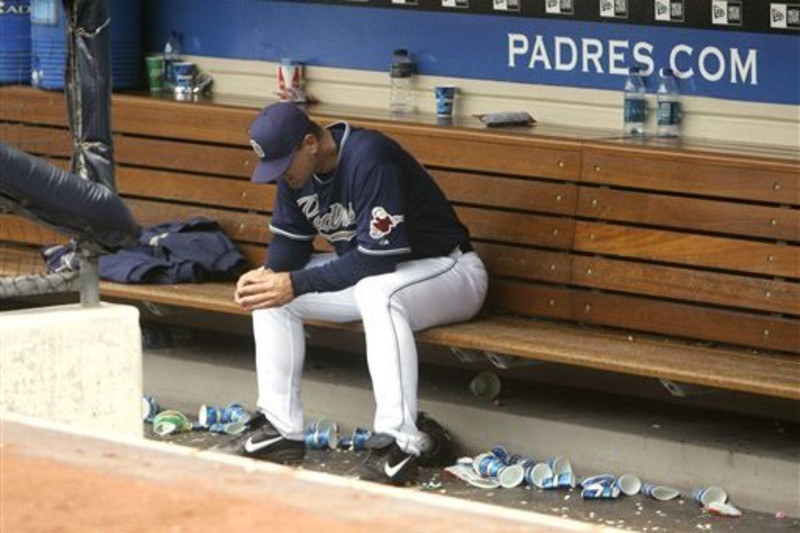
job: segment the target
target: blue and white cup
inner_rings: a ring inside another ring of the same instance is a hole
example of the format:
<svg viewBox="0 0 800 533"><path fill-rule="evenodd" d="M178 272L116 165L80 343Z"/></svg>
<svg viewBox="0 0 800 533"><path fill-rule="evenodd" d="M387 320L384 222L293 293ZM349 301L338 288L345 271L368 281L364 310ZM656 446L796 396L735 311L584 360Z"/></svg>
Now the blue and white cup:
<svg viewBox="0 0 800 533"><path fill-rule="evenodd" d="M526 471L531 468L536 464L533 458L523 456L515 455L510 460L512 464L518 464L522 466L524 471Z"/></svg>
<svg viewBox="0 0 800 533"><path fill-rule="evenodd" d="M221 422L225 424L236 423L234 422L248 423L251 417L247 410L241 405L234 402L223 409L221 415Z"/></svg>
<svg viewBox="0 0 800 533"><path fill-rule="evenodd" d="M610 483L593 483L583 485L581 495L583 499L615 499L619 497L620 493L620 489L616 484Z"/></svg>
<svg viewBox="0 0 800 533"><path fill-rule="evenodd" d="M638 477L632 474L623 474L614 481L614 485L619 488L621 493L627 496L632 496L638 494L642 487L642 482Z"/></svg>
<svg viewBox="0 0 800 533"><path fill-rule="evenodd" d="M502 470L505 466L502 461L491 453L486 453L478 456L474 465L475 472L484 478L497 478Z"/></svg>
<svg viewBox="0 0 800 533"><path fill-rule="evenodd" d="M580 487L586 487L590 485L602 484L606 485L610 485L614 483L616 479L614 475L610 474L598 474L600 475L595 475L584 478L580 483Z"/></svg>
<svg viewBox="0 0 800 533"><path fill-rule="evenodd" d="M556 477L557 486L563 488L574 488L576 485L576 475L571 471L563 472Z"/></svg>
<svg viewBox="0 0 800 533"><path fill-rule="evenodd" d="M311 423L307 429L304 436L304 440L307 448L316 450L335 449L338 445L338 426L333 420L322 418Z"/></svg>
<svg viewBox="0 0 800 533"><path fill-rule="evenodd" d="M453 113L454 101L456 90L456 86L436 86L435 89L436 112L438 117L451 117Z"/></svg>
<svg viewBox="0 0 800 533"><path fill-rule="evenodd" d="M499 460L505 465L511 464L511 455L504 446L498 444L491 449L491 453Z"/></svg>
<svg viewBox="0 0 800 533"><path fill-rule="evenodd" d="M692 498L703 506L707 506L712 503L719 504L726 503L728 498L726 491L720 487L716 486L710 486L706 487L700 487L693 490L692 494Z"/></svg>
<svg viewBox="0 0 800 533"><path fill-rule="evenodd" d="M161 409L155 400L152 395L145 395L142 399L142 420L152 423L155 417Z"/></svg>
<svg viewBox="0 0 800 533"><path fill-rule="evenodd" d="M640 489L641 493L645 495L660 501L666 501L674 499L680 495L680 491L676 489L651 483L643 483Z"/></svg>
<svg viewBox="0 0 800 533"><path fill-rule="evenodd" d="M204 404L199 408L198 415L198 425L202 428L210 428L215 425L223 423L222 416L222 410L217 407Z"/></svg>
<svg viewBox="0 0 800 533"><path fill-rule="evenodd" d="M175 86L175 92L186 93L191 93L194 86L194 81L197 69L196 64L192 62L179 61L172 63L172 69Z"/></svg>
<svg viewBox="0 0 800 533"><path fill-rule="evenodd" d="M525 471L525 480L527 484L540 488L545 488L545 484L547 480L552 480L553 474L549 465L545 463L537 463Z"/></svg>
<svg viewBox="0 0 800 533"><path fill-rule="evenodd" d="M572 469L570 461L566 457L562 456L556 456L549 459L548 464L552 471L554 476L559 476L566 473L571 473Z"/></svg>
<svg viewBox="0 0 800 533"><path fill-rule="evenodd" d="M518 464L513 464L502 467L499 472L497 478L502 488L513 488L518 486L523 483L525 476L525 470L523 466L517 463Z"/></svg>
<svg viewBox="0 0 800 533"><path fill-rule="evenodd" d="M352 449L355 451L360 451L365 449L365 445L367 441L372 435L372 433L369 429L357 427L353 432L352 441Z"/></svg>

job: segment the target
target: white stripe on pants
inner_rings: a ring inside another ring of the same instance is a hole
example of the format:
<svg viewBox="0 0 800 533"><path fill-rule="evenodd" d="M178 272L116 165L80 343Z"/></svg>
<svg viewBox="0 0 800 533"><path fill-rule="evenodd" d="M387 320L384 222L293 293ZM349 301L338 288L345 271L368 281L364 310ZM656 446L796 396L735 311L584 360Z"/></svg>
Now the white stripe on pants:
<svg viewBox="0 0 800 533"><path fill-rule="evenodd" d="M409 453L419 454L419 438L415 423L417 412L417 350L412 332L439 325L467 320L479 311L487 292L487 274L478 254L456 252L449 256L410 261L399 264L395 272L362 279L354 286L338 292L304 294L283 307L254 311L253 316L259 396L258 405L275 427L288 438L300 440L303 436L303 416L300 387L305 354L303 319L315 319L336 322L364 321L367 357L376 405L374 431L393 435L399 446ZM333 254L320 254L313 258L308 267L318 265L333 258Z"/></svg>

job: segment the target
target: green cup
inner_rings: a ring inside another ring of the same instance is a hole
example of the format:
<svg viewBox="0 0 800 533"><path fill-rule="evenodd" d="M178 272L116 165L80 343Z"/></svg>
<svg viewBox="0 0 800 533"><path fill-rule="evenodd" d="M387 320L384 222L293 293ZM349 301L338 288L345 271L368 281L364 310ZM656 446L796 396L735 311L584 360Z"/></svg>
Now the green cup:
<svg viewBox="0 0 800 533"><path fill-rule="evenodd" d="M146 64L148 76L149 87L151 92L159 92L163 91L164 59L162 55L154 55L146 57Z"/></svg>

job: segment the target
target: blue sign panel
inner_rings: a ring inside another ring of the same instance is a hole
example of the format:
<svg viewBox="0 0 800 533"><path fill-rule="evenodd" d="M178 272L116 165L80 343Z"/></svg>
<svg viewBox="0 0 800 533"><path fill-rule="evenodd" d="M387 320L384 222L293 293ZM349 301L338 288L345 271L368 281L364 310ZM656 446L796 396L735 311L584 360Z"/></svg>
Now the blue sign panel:
<svg viewBox="0 0 800 533"><path fill-rule="evenodd" d="M663 68L674 68L684 94L735 100L799 105L800 101L800 35L721 30L584 21L561 18L528 18L520 16L336 6L301 2L182 0L150 0L147 5L151 49L160 49L170 30L180 30L184 36L184 51L190 54L274 61L288 57L310 65L369 70L387 70L392 48L406 48L413 54L421 74L559 86L621 90L628 65L641 64L650 90L655 90L657 72Z"/></svg>

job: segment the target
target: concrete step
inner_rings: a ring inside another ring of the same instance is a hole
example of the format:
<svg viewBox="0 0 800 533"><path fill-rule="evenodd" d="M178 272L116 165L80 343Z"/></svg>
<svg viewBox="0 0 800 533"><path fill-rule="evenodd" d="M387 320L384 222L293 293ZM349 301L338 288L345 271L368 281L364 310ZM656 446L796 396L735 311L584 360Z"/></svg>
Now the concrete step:
<svg viewBox="0 0 800 533"><path fill-rule="evenodd" d="M420 370L420 408L430 413L451 431L462 454L475 455L501 442L510 452L528 455L538 460L558 455L568 456L579 477L602 473L634 473L643 480L673 487L687 493L698 486L715 485L723 487L738 506L755 511L800 516L800 429L794 424L775 419L659 402L637 396L513 379L515 368L503 372L501 395L494 402L474 396L468 388L476 368L423 364ZM145 350L144 358L144 391L155 396L161 404L194 414L201 404L222 405L237 401L252 409L257 396L252 347L247 337L204 336L185 340L169 348ZM335 419L346 432L357 426L371 427L374 402L363 355L312 348L307 357L302 393L307 421L323 416Z"/></svg>

